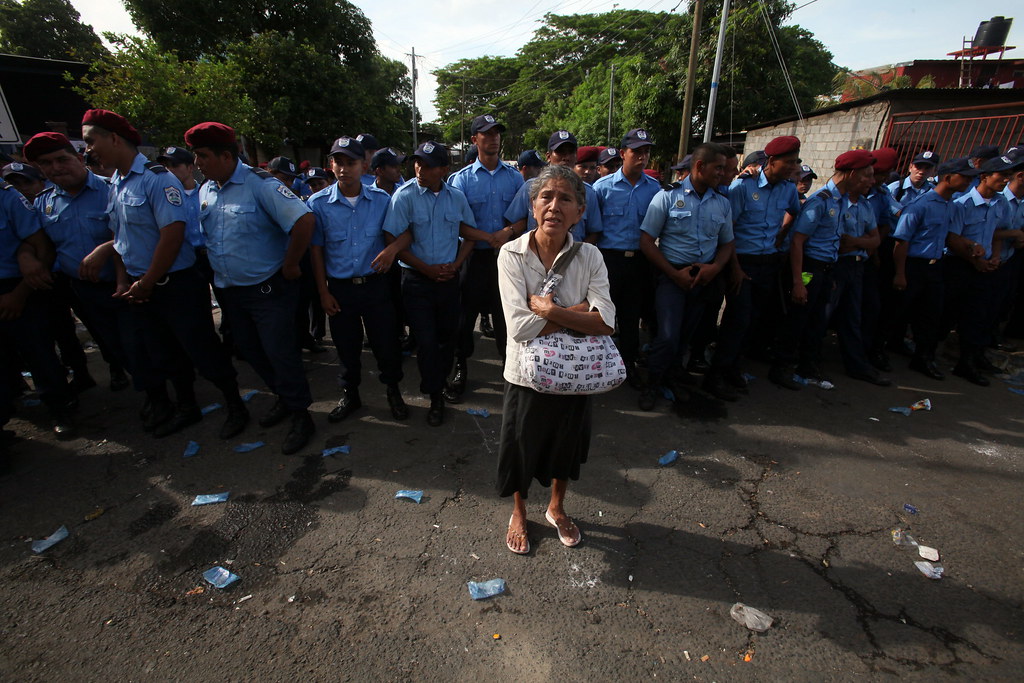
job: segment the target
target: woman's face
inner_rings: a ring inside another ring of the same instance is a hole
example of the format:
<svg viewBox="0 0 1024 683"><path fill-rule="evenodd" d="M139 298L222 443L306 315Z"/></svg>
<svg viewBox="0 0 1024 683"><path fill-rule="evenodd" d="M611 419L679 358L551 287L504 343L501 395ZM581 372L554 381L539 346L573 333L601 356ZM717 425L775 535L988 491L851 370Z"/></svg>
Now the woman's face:
<svg viewBox="0 0 1024 683"><path fill-rule="evenodd" d="M586 206L580 204L570 184L564 180L550 180L542 187L533 203L533 210L538 229L547 233L564 235L579 221Z"/></svg>

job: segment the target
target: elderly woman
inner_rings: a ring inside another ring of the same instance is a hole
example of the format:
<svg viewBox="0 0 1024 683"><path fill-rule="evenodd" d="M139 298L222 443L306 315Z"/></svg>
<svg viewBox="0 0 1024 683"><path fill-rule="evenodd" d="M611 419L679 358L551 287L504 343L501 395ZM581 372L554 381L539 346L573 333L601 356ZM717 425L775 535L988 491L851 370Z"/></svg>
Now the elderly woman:
<svg viewBox="0 0 1024 683"><path fill-rule="evenodd" d="M574 242L569 230L579 221L585 209L585 186L571 168L554 165L546 167L530 187L530 198L537 228L504 245L498 259L500 292L508 333L504 396L497 485L500 496L513 496L514 503L505 545L516 554L530 553L525 502L533 478L552 491L544 517L557 531L561 543L571 547L580 544L582 534L562 507L569 479L578 480L581 464L587 460L591 427L591 401L589 396L546 394L533 391L519 369L525 342L567 328L586 335L611 335L616 313L610 298L607 271L598 248L584 243L562 274L562 280L553 295L538 296L547 275L566 254Z"/></svg>

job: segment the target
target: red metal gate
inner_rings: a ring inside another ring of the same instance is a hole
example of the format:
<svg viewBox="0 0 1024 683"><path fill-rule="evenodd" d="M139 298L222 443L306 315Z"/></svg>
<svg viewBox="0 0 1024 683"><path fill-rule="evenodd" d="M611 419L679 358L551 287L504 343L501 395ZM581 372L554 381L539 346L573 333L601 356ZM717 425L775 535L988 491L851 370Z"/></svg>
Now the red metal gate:
<svg viewBox="0 0 1024 683"><path fill-rule="evenodd" d="M892 114L881 146L892 146L900 153L898 170L902 172L917 153L924 150L932 150L943 160L967 155L976 146L982 144L993 144L1004 150L1024 141L1024 102L1011 103ZM967 116L987 109L1013 110L1018 109L1021 113L986 116Z"/></svg>

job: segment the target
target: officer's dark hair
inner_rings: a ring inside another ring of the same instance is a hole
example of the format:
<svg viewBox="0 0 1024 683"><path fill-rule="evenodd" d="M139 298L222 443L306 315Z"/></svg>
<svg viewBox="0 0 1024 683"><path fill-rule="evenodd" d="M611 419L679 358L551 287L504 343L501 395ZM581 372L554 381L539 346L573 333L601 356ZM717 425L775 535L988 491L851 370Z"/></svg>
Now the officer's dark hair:
<svg viewBox="0 0 1024 683"><path fill-rule="evenodd" d="M121 135L115 132L98 125L93 124L89 124L94 132L98 131L102 133L108 137L117 135L116 136L120 137L123 141L135 148L139 147L137 144Z"/></svg>
<svg viewBox="0 0 1024 683"><path fill-rule="evenodd" d="M219 144L217 145L203 145L208 149L216 156L220 156L222 153L226 152L230 154L233 161L237 162L239 155L237 144Z"/></svg>
<svg viewBox="0 0 1024 683"><path fill-rule="evenodd" d="M692 153L691 168L695 165L697 161L710 162L719 156L725 156L728 160L728 155L721 144L710 142L704 142L695 147Z"/></svg>
<svg viewBox="0 0 1024 683"><path fill-rule="evenodd" d="M529 193L531 205L543 188L551 182L561 180L566 181L572 189L580 206L586 206L586 191L584 183L572 168L559 165L549 165L544 168L530 186Z"/></svg>

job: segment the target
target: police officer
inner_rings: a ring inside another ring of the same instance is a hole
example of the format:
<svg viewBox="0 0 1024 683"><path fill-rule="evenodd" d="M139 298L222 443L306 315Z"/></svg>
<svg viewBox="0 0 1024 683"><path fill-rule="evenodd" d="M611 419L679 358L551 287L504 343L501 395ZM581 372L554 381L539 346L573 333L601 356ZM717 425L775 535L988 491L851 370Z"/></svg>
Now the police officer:
<svg viewBox="0 0 1024 683"><path fill-rule="evenodd" d="M261 427L270 427L290 417L290 427L281 449L285 455L301 451L315 430L308 408L313 401L292 330L299 299L300 264L315 228L315 219L298 197L266 172L245 165L238 159L236 133L230 126L215 122L204 122L187 130L183 137L196 156L200 170L207 179L200 189L201 219L211 263L221 295L222 310L229 319L238 349L277 397L272 409L259 420Z"/></svg>
<svg viewBox="0 0 1024 683"><path fill-rule="evenodd" d="M778 336L783 313L780 309L781 288L780 279L786 255L781 251L789 223L799 214L801 206L795 184L791 180L800 163L800 140L793 136L781 136L770 141L763 152L766 159L755 175L738 176L728 190L732 211L736 256L730 264L730 283L716 350L711 363L711 372L720 374L726 383L742 392L747 386L739 369L739 358L750 328L763 330L762 343L770 344ZM779 383L787 388L796 389L800 386L790 378L776 375Z"/></svg>
<svg viewBox="0 0 1024 683"><path fill-rule="evenodd" d="M493 319L494 336L499 356L503 361L506 347L506 331L498 285L497 254L501 247L517 234L506 222L505 213L519 189L525 185L522 176L513 168L500 159L501 135L506 129L491 114L474 117L471 127L471 139L478 152L477 160L456 173L450 185L465 194L475 217L475 226L466 229L466 237L476 243L467 264L461 287L462 314L455 355L455 366L445 399L454 402L464 392L468 376L468 360L474 352L473 330L478 314L487 313Z"/></svg>
<svg viewBox="0 0 1024 683"><path fill-rule="evenodd" d="M115 296L116 276L111 257L113 251L112 238L107 212L109 184L88 170L80 156L65 135L53 132L43 132L26 141L23 153L28 160L39 167L52 185L37 196L35 206L47 236L56 248L54 286L68 289L80 318L90 332L110 367L110 385L112 390L125 389L129 384L123 368L130 367L130 358L125 350L124 340L131 328L131 314L125 301ZM107 263L101 269L92 266L98 259ZM71 386L80 378L77 369Z"/></svg>
<svg viewBox="0 0 1024 683"><path fill-rule="evenodd" d="M934 184L929 181L928 177L935 169L940 159L931 150L924 150L915 155L908 168L908 173L903 179L889 184L888 188L893 197L901 206L905 206L934 188Z"/></svg>
<svg viewBox="0 0 1024 683"><path fill-rule="evenodd" d="M657 330L648 355L648 380L639 398L639 407L646 411L654 408L660 389L677 356L685 349L702 314L709 283L715 279L729 261L733 252L731 208L727 199L716 191L724 175L726 156L719 144L705 143L696 147L691 156L692 172L675 187L657 194L651 202L641 225L640 246L646 257L658 272L655 298ZM686 389L672 382L672 388L677 400L683 400ZM723 384L718 393L736 398Z"/></svg>
<svg viewBox="0 0 1024 683"><path fill-rule="evenodd" d="M674 173L674 181L673 186L677 187L690 175L693 157L693 154L687 154L676 164L671 166L670 168ZM724 171L722 175L724 176Z"/></svg>
<svg viewBox="0 0 1024 683"><path fill-rule="evenodd" d="M383 147L375 136L369 133L359 133L354 139L361 144L365 152L364 161L364 169L361 178L361 183L369 185L373 185L376 180L376 175L373 171L371 165L373 156Z"/></svg>
<svg viewBox="0 0 1024 683"><path fill-rule="evenodd" d="M758 150L749 154L744 158L743 166L737 177L744 178L756 177L763 169L764 164L768 162L768 156L764 150Z"/></svg>
<svg viewBox="0 0 1024 683"><path fill-rule="evenodd" d="M960 358L952 373L983 387L990 383L984 373L1000 372L984 355L984 350L991 340L991 333L998 315L1000 294L996 287L1001 284L998 273L1002 251L996 237L997 230L1006 227L1009 211L1003 192L1008 184L1010 173L1020 163L1005 156L998 156L987 160L980 166L977 185L954 201L960 211L960 220L953 223L946 243L951 252L945 263L947 322L955 325L959 336Z"/></svg>
<svg viewBox="0 0 1024 683"><path fill-rule="evenodd" d="M3 180L11 185L32 203L36 196L47 188L48 184L44 175L32 165L19 162L11 162L4 166L0 172Z"/></svg>
<svg viewBox="0 0 1024 683"><path fill-rule="evenodd" d="M617 311L618 321L619 349L627 369L627 381L636 388L641 388L636 366L639 353L639 323L644 291L650 276L647 262L640 248L640 226L653 198L661 191L660 183L644 172L650 158L652 141L647 131L639 128L630 130L622 139L620 147L623 161L622 167L613 174L599 179L594 185L600 208L603 231L597 243L603 254L608 271L611 297Z"/></svg>
<svg viewBox="0 0 1024 683"><path fill-rule="evenodd" d="M147 391L148 410L144 409L144 426L160 438L203 419L195 400L193 366L222 392L228 413L219 435L226 440L243 431L250 416L239 395L235 371L214 330L210 309L208 285L194 266L194 249L183 248L186 217L182 184L162 166L147 161L137 148L142 138L128 121L114 112L93 109L83 116L83 136L89 153L95 155L100 163L114 167L110 204L119 282L118 293L132 305L133 340L127 347L138 382ZM170 378L176 390L177 406L173 408L166 393L166 380Z"/></svg>
<svg viewBox="0 0 1024 683"><path fill-rule="evenodd" d="M603 177L615 173L622 166L622 160L618 148L612 147L604 147L599 153L597 161L597 169L598 177Z"/></svg>
<svg viewBox="0 0 1024 683"><path fill-rule="evenodd" d="M807 193L810 189L814 180L819 178L810 166L806 164L802 164L794 179L801 204L807 199Z"/></svg>
<svg viewBox="0 0 1024 683"><path fill-rule="evenodd" d="M43 265L43 272L48 275L53 259L53 252L31 203L7 182L0 182L0 344L4 351L0 356L0 427L7 424L13 412L13 403L20 390L16 353L32 374L33 381L52 418L53 432L60 438L71 438L75 431L70 410L72 395L66 379L66 373L54 350L54 340L46 318L48 306L41 302L34 288L23 275L19 266L18 252L25 245ZM45 285L42 281L36 280L37 285Z"/></svg>
<svg viewBox="0 0 1024 683"><path fill-rule="evenodd" d="M1024 303L1024 274L1021 267L1024 262L1024 148L1017 147L1007 150L1006 155L1018 164L1011 172L1010 179L1003 193L1005 199L1007 216L1002 229L996 232L1002 243L1002 250L1000 270L1004 286L1000 288L1003 293L1003 303L1001 309L1006 319L1006 325L1002 332L1005 337L1024 336L1015 326L1020 324L1019 318L1024 318L1022 307ZM995 335L994 344L996 348L1008 348L999 342L999 336Z"/></svg>
<svg viewBox="0 0 1024 683"><path fill-rule="evenodd" d="M954 224L959 221L959 211L951 201L954 193L966 189L979 171L971 166L967 158L959 157L937 165L938 185L914 201L904 207L893 234L895 240L893 288L899 293L900 299L896 316L885 321L886 328L890 331L897 320L909 319L915 344L914 355L908 367L933 379L942 380L944 376L935 363L935 353L940 335L944 292L942 265L943 252L951 229L958 234L962 230Z"/></svg>
<svg viewBox="0 0 1024 683"><path fill-rule="evenodd" d="M370 163L370 168L376 180L370 184L384 191L390 196L404 183L402 176L402 167L408 157L390 148L385 148L377 151L372 157Z"/></svg>
<svg viewBox="0 0 1024 683"><path fill-rule="evenodd" d="M892 257L895 244L892 233L902 207L891 194L886 180L898 164L898 152L894 148L886 147L871 151L875 158L874 171L874 182L866 197L874 212L874 219L879 238L879 248L867 250L868 257L863 266L863 295L861 315L861 326L864 343L868 351L868 359L874 368L883 372L890 372L892 368L887 355L884 351L885 340L879 333L879 322L883 315L883 310L892 310L896 305L891 284L894 273ZM902 330L897 341L902 345Z"/></svg>
<svg viewBox="0 0 1024 683"><path fill-rule="evenodd" d="M592 185L600 176L597 170L597 160L601 150L595 146L583 146L578 148L577 153L577 159L574 170L581 179L585 182Z"/></svg>
<svg viewBox="0 0 1024 683"><path fill-rule="evenodd" d="M471 238L460 242L460 234L466 237L466 229L474 227L475 218L464 193L444 182L450 162L448 151L441 143L425 142L413 153L416 181L404 183L392 197L383 229L397 240L403 271L403 297L410 326L417 342L417 361L421 379L420 390L431 398L426 422L436 427L443 424L445 379L454 357L460 310L458 272L473 247Z"/></svg>
<svg viewBox="0 0 1024 683"><path fill-rule="evenodd" d="M378 365L380 381L387 386L387 401L393 417L401 421L408 417L408 410L398 385L403 376L397 326L387 273L397 255L396 242L386 246L382 225L390 203L388 192L361 182L364 152L358 140L344 136L335 141L330 154L330 163L338 182L327 191L318 193L308 203L316 219L316 231L313 239L312 254L313 267L323 309L330 317L331 334L344 370L344 395L328 417L330 422L340 422L362 407L360 394L362 341L364 328Z"/></svg>
<svg viewBox="0 0 1024 683"><path fill-rule="evenodd" d="M517 164L524 181L528 181L537 177L543 167L547 165L546 163L535 150L529 149L521 153L518 158Z"/></svg>
<svg viewBox="0 0 1024 683"><path fill-rule="evenodd" d="M321 167L311 167L306 169L303 175L305 182L313 194L315 194L333 184L336 180L333 174Z"/></svg>

